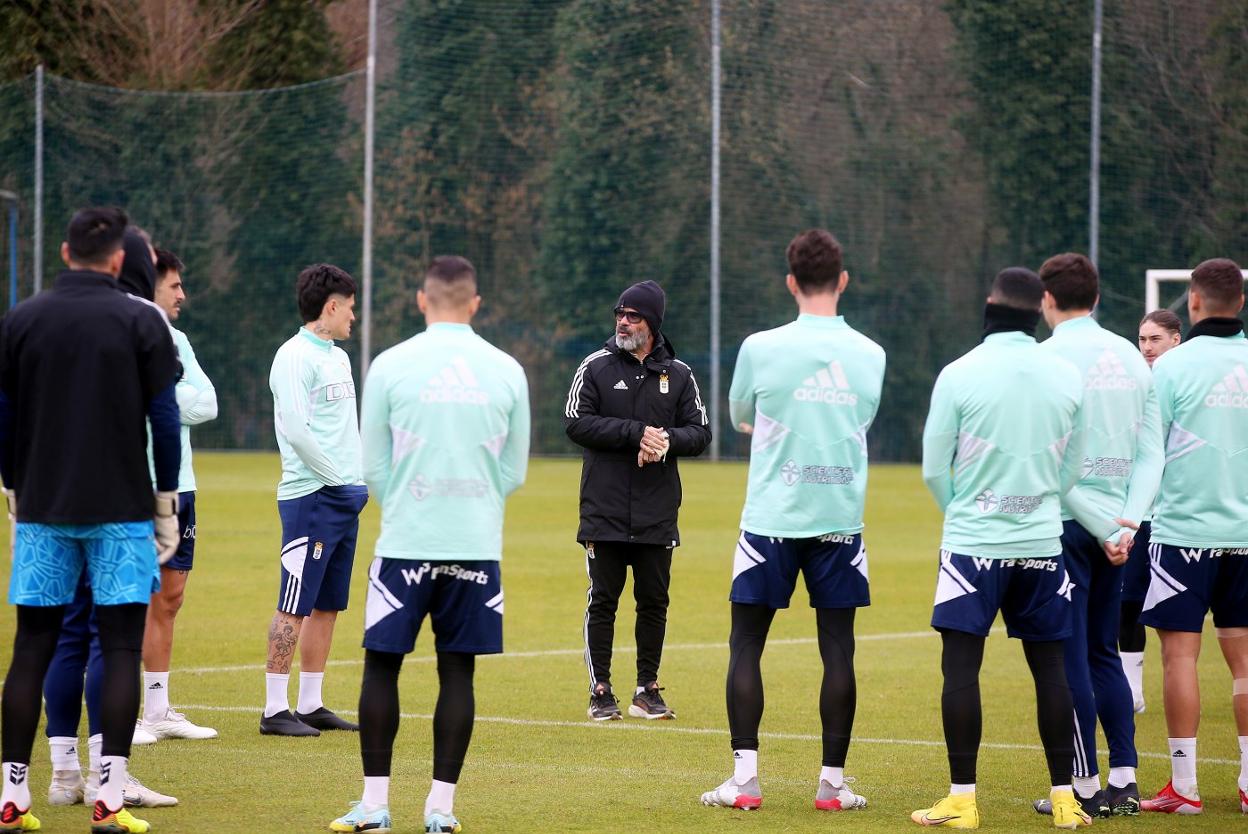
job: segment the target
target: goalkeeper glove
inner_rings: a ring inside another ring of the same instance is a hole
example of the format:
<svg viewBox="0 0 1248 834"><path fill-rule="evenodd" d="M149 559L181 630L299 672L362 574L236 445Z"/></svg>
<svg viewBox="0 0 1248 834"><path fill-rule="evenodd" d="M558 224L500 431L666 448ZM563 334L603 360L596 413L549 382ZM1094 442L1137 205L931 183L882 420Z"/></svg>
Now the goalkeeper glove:
<svg viewBox="0 0 1248 834"><path fill-rule="evenodd" d="M155 499L154 528L157 548L158 562L163 565L171 559L177 551L180 539L178 524L178 494L172 491L166 492L156 492Z"/></svg>

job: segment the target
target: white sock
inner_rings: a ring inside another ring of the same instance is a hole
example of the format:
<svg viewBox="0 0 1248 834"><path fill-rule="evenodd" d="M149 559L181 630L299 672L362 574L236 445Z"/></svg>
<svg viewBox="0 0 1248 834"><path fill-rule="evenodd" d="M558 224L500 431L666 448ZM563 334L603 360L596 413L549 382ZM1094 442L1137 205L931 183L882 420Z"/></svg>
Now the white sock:
<svg viewBox="0 0 1248 834"><path fill-rule="evenodd" d="M98 733L88 737L88 743L89 763L88 768L89 772L97 774L99 773L102 748L102 734Z"/></svg>
<svg viewBox="0 0 1248 834"><path fill-rule="evenodd" d="M456 784L436 780L432 780L430 792L426 800L424 812L426 816L434 811L440 811L448 814L453 812L453 807Z"/></svg>
<svg viewBox="0 0 1248 834"><path fill-rule="evenodd" d="M1193 799L1198 798L1196 771L1196 738L1168 738L1172 768L1172 788L1181 795Z"/></svg>
<svg viewBox="0 0 1248 834"><path fill-rule="evenodd" d="M1248 793L1248 736L1238 736L1241 760L1241 769L1238 781L1239 789Z"/></svg>
<svg viewBox="0 0 1248 834"><path fill-rule="evenodd" d="M20 811L28 811L31 807L31 794L29 786L29 765L25 763L4 762L0 765L3 769L3 789L0 795L0 807L5 803L11 802L15 804Z"/></svg>
<svg viewBox="0 0 1248 834"><path fill-rule="evenodd" d="M169 672L148 672L143 672L144 700L143 716L145 720L152 721L163 720L169 708L168 688L169 684Z"/></svg>
<svg viewBox="0 0 1248 834"><path fill-rule="evenodd" d="M844 787L844 767L834 767L822 766L819 778L834 787Z"/></svg>
<svg viewBox="0 0 1248 834"><path fill-rule="evenodd" d="M299 688L297 704L297 711L305 715L314 712L323 706L322 694L323 672L315 673L301 672L299 678Z"/></svg>
<svg viewBox="0 0 1248 834"><path fill-rule="evenodd" d="M734 782L738 785L742 785L752 779L757 777L757 764L758 750L734 750L733 754L734 762Z"/></svg>
<svg viewBox="0 0 1248 834"><path fill-rule="evenodd" d="M127 758L118 756L102 756L100 760L100 781L97 801L103 801L106 807L112 812L123 808L123 794L127 773Z"/></svg>
<svg viewBox="0 0 1248 834"><path fill-rule="evenodd" d="M1073 789L1081 796L1086 797L1090 797L1100 790L1099 774L1087 777L1079 777L1077 776L1073 778Z"/></svg>
<svg viewBox="0 0 1248 834"><path fill-rule="evenodd" d="M1108 784L1112 787L1117 788L1123 788L1137 781L1135 768L1131 767L1115 767L1110 769L1108 780Z"/></svg>
<svg viewBox="0 0 1248 834"><path fill-rule="evenodd" d="M266 705L264 711L264 717L270 717L283 711L289 710L288 691L289 674L266 673Z"/></svg>
<svg viewBox="0 0 1248 834"><path fill-rule="evenodd" d="M1144 652L1120 652L1121 663L1131 691L1132 696L1134 701L1139 701L1143 699L1143 682Z"/></svg>
<svg viewBox="0 0 1248 834"><path fill-rule="evenodd" d="M388 793L390 777L371 776L364 776L364 790L361 803L365 812L371 812L388 806Z"/></svg>
<svg viewBox="0 0 1248 834"><path fill-rule="evenodd" d="M958 795L975 794L975 783L961 784L951 783L950 788L950 795Z"/></svg>
<svg viewBox="0 0 1248 834"><path fill-rule="evenodd" d="M81 770L78 753L78 739L74 737L50 737L49 742L51 763L53 771L64 772Z"/></svg>

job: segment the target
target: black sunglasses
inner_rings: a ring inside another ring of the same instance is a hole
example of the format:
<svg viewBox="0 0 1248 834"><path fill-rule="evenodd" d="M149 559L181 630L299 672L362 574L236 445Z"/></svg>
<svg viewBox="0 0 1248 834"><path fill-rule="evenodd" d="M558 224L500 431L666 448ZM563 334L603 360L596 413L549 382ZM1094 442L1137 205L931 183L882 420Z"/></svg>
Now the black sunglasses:
<svg viewBox="0 0 1248 834"><path fill-rule="evenodd" d="M617 321L624 319L631 324L637 324L643 321L643 315L637 311L626 310L622 307L616 307L613 312Z"/></svg>

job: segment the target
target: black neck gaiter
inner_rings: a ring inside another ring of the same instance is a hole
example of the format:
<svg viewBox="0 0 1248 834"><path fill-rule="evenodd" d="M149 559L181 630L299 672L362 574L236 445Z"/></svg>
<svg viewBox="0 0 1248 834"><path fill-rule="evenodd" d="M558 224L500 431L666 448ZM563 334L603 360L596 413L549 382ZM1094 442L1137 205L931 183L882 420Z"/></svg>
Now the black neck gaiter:
<svg viewBox="0 0 1248 834"><path fill-rule="evenodd" d="M1239 318L1227 317L1209 317L1192 326L1182 341L1186 342L1193 338L1200 336L1227 337L1236 335L1244 330L1243 322Z"/></svg>
<svg viewBox="0 0 1248 834"><path fill-rule="evenodd" d="M984 330L981 342L988 336L997 333L1018 331L1034 338L1040 318L1040 312L1022 309L990 302L986 304L984 315Z"/></svg>

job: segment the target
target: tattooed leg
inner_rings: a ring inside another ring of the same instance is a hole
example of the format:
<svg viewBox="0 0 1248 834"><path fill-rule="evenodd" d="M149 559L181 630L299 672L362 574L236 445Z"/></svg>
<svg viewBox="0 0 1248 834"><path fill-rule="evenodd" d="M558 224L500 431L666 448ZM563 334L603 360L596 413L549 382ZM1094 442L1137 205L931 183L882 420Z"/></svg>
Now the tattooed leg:
<svg viewBox="0 0 1248 834"><path fill-rule="evenodd" d="M271 623L268 636L268 651L266 672L278 674L289 674L304 618L277 610Z"/></svg>

